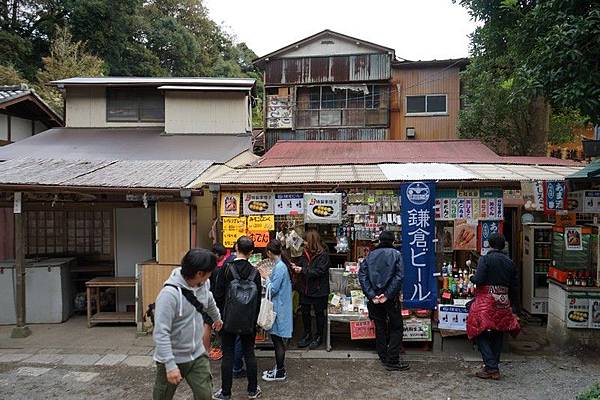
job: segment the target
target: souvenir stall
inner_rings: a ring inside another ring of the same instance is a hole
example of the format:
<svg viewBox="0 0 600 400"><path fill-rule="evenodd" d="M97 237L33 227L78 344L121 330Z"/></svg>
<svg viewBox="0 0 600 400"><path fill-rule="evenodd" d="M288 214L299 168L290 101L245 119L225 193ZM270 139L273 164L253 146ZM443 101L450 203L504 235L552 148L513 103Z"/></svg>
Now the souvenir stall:
<svg viewBox="0 0 600 400"><path fill-rule="evenodd" d="M569 180L569 191L565 207L570 218L561 218L557 215L557 222L552 228L548 235L551 240L551 263L548 274L548 319L547 331L550 341L565 348L589 348L598 350L600 346L600 247L598 218L600 214L600 187L594 178L589 178L585 169L594 168L592 164Z"/></svg>

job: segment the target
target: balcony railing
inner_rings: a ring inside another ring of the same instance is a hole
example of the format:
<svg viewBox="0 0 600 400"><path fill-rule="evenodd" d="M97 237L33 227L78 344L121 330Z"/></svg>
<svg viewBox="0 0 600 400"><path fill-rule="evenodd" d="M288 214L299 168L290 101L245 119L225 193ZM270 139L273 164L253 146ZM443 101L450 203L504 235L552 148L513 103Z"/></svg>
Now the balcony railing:
<svg viewBox="0 0 600 400"><path fill-rule="evenodd" d="M388 110L379 108L373 109L358 108L354 109L348 108L340 108L336 109L305 109L296 111L296 128L334 127L357 127L380 126L388 126L389 122L389 115Z"/></svg>

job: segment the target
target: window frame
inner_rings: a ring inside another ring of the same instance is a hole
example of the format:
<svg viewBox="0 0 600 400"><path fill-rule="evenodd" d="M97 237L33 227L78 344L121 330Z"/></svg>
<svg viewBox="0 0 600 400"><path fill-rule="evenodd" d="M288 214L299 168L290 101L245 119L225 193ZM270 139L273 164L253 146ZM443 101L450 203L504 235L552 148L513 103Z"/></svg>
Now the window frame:
<svg viewBox="0 0 600 400"><path fill-rule="evenodd" d="M405 95L405 104L404 106L405 116L449 116L448 109L448 94L442 93L435 93L433 94ZM428 97L436 97L439 96L444 96L445 100L445 111L441 112L440 111L432 112L427 112L428 104ZM408 112L408 97L425 97L425 112Z"/></svg>
<svg viewBox="0 0 600 400"><path fill-rule="evenodd" d="M165 97L156 88L150 87L107 87L105 95L106 103L106 107L105 118L107 123L165 123ZM111 92L116 92L117 91L124 91L132 94L132 101L135 101L136 105L136 111L137 119L114 119L110 115L110 104ZM163 115L162 119L156 118L142 118L142 105L144 97L144 93L152 92L154 89L162 101L162 113Z"/></svg>

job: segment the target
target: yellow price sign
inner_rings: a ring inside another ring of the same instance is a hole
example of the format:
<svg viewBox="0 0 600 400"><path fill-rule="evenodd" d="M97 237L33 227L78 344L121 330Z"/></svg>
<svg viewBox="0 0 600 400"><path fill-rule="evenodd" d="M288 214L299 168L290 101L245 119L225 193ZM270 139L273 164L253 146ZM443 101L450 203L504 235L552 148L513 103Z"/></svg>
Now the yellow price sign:
<svg viewBox="0 0 600 400"><path fill-rule="evenodd" d="M223 217L223 244L226 248L230 248L234 246L238 238L246 234L246 217Z"/></svg>
<svg viewBox="0 0 600 400"><path fill-rule="evenodd" d="M274 219L274 215L252 215L247 217L247 229L250 231L273 231L275 228Z"/></svg>

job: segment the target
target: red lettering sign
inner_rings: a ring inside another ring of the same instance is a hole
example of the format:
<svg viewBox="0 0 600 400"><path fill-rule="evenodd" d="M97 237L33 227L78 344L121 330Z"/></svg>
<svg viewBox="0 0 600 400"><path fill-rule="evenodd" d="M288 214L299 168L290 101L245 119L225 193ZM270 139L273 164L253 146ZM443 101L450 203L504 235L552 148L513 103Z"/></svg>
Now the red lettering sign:
<svg viewBox="0 0 600 400"><path fill-rule="evenodd" d="M370 320L365 321L350 321L350 326L351 340L355 340L374 339L375 337L375 328L374 323Z"/></svg>

